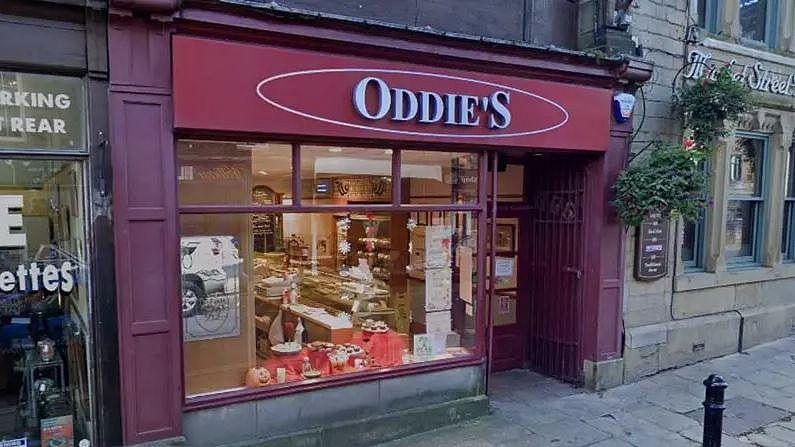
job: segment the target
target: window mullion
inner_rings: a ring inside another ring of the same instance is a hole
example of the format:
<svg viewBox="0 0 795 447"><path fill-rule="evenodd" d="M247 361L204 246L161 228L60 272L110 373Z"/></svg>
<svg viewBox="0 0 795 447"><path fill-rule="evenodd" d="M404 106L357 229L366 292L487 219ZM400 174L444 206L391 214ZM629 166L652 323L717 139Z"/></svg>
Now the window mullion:
<svg viewBox="0 0 795 447"><path fill-rule="evenodd" d="M293 193L292 204L297 207L301 206L302 187L301 170L301 150L300 144L296 143L292 145L292 172L293 170L292 185Z"/></svg>

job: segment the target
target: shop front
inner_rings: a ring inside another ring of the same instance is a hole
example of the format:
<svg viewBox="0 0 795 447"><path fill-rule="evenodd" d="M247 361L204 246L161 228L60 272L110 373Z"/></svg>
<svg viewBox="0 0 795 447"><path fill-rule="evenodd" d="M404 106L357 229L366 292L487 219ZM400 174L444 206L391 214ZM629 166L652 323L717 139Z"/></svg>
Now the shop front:
<svg viewBox="0 0 795 447"><path fill-rule="evenodd" d="M100 90L105 97L102 68L107 63L101 54L86 55L88 44L103 46L87 37L86 29L94 30L105 18L103 9L69 5L4 2L0 9L4 18L2 32L15 35L13 40L4 35L0 56L0 445L25 447L110 445L117 439L118 390L100 377L103 372L115 377L117 360L112 357L110 371L100 364L107 358L100 340L115 338L115 328L109 334L96 325L110 314L115 318L112 292L94 282L108 270L96 265L106 248L94 246L91 198L98 199L91 187L94 177L105 175L101 166L90 163L98 140L102 139L103 124L90 112L102 110L105 103L94 94ZM105 308L99 307L95 299L99 291L106 300ZM107 399L104 414L97 412L96 403Z"/></svg>
<svg viewBox="0 0 795 447"><path fill-rule="evenodd" d="M189 445L218 445L284 436L304 437L329 445L365 445L485 413L487 408L486 383L490 369L549 365L548 374L580 382L620 351L622 229L608 210L610 181L623 164L630 127L612 119L612 97L622 86L621 70L641 78L648 73L618 59L601 68L583 56L494 47L440 38L420 44L414 34L386 37L369 28L341 30L339 23L316 23L249 16L250 10L207 11L185 6L167 23L118 14L111 17L111 111L116 197L115 207L125 439L129 444L184 435ZM567 318L573 342L561 341L556 329L543 330L540 321ZM129 55L151 64L143 68L126 62Z"/></svg>

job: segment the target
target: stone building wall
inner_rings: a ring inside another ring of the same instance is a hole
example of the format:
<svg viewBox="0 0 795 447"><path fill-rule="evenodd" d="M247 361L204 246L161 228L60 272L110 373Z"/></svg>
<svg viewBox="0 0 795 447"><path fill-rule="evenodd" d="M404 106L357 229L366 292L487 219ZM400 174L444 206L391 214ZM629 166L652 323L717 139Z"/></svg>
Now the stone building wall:
<svg viewBox="0 0 795 447"><path fill-rule="evenodd" d="M703 256L699 269L686 269L681 260L682 222L671 225L669 252L669 275L657 281L641 282L633 278L635 229L627 232L624 310L624 382L630 382L665 369L731 353L791 334L795 320L795 265L783 261L780 248L783 212L784 169L787 152L791 146L795 115L795 91L794 87L789 95L755 92L756 111L742 119L725 139L711 161L711 193L715 204L708 210L704 233ZM696 24L696 2L688 0L639 0L631 30L645 49L645 57L655 62L654 77L645 87L645 117L642 97L636 109L636 122L644 121L633 145L633 151L637 152L653 139L679 143L683 137L682 125L671 109L672 83L692 50L710 54L719 64L735 60L739 66L759 63L784 78L795 71L795 60L791 51L795 1L781 0L779 47L775 49L760 48L739 39L737 0L727 0L718 22L720 37L700 30L700 42L686 45L687 24ZM728 148L734 144L735 131L748 131L767 136L769 143L766 156L768 187L765 194L764 219L758 265L734 268L727 264L724 241L726 235ZM679 84L684 81L681 73L675 81Z"/></svg>

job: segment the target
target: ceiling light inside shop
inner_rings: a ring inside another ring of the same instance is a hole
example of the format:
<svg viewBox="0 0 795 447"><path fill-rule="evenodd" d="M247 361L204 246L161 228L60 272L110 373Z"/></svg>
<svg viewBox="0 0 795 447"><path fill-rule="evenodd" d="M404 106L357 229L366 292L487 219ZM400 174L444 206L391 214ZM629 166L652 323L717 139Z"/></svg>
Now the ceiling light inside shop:
<svg viewBox="0 0 795 447"><path fill-rule="evenodd" d="M360 175L383 176L390 176L392 171L392 160L360 159L348 157L322 157L316 159L314 165L314 170L315 174L341 174ZM401 173L403 178L422 178L442 181L442 167L438 165L401 164Z"/></svg>
<svg viewBox="0 0 795 447"><path fill-rule="evenodd" d="M271 175L269 173L263 170L259 170L258 173L259 174L265 176Z"/></svg>
<svg viewBox="0 0 795 447"><path fill-rule="evenodd" d="M332 147L327 149L329 150L327 151L334 153L338 153L343 151L343 149L339 147Z"/></svg>

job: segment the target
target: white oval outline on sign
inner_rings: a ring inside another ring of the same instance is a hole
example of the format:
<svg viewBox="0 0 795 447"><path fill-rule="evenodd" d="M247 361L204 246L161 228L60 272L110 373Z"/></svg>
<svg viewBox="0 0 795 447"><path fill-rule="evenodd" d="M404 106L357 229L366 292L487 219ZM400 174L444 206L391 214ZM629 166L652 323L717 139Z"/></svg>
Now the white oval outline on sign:
<svg viewBox="0 0 795 447"><path fill-rule="evenodd" d="M548 98L516 88L500 84L474 79L455 76L414 71L386 69L346 68L338 68L336 69L321 69L298 71L280 74L265 79L259 82L256 87L256 92L258 96L269 104L284 111L303 117L337 125L380 132L429 137L476 138L502 138L524 136L549 132L565 125L568 121L570 116L566 109ZM564 119L556 125L541 129L523 132L495 134L463 134L422 132L388 129L351 123L325 118L300 111L277 103L261 93L261 87L270 82L285 78L310 74L329 73L335 72L357 72L403 74L448 79L475 83L508 90L541 100L559 109L564 115Z"/></svg>

